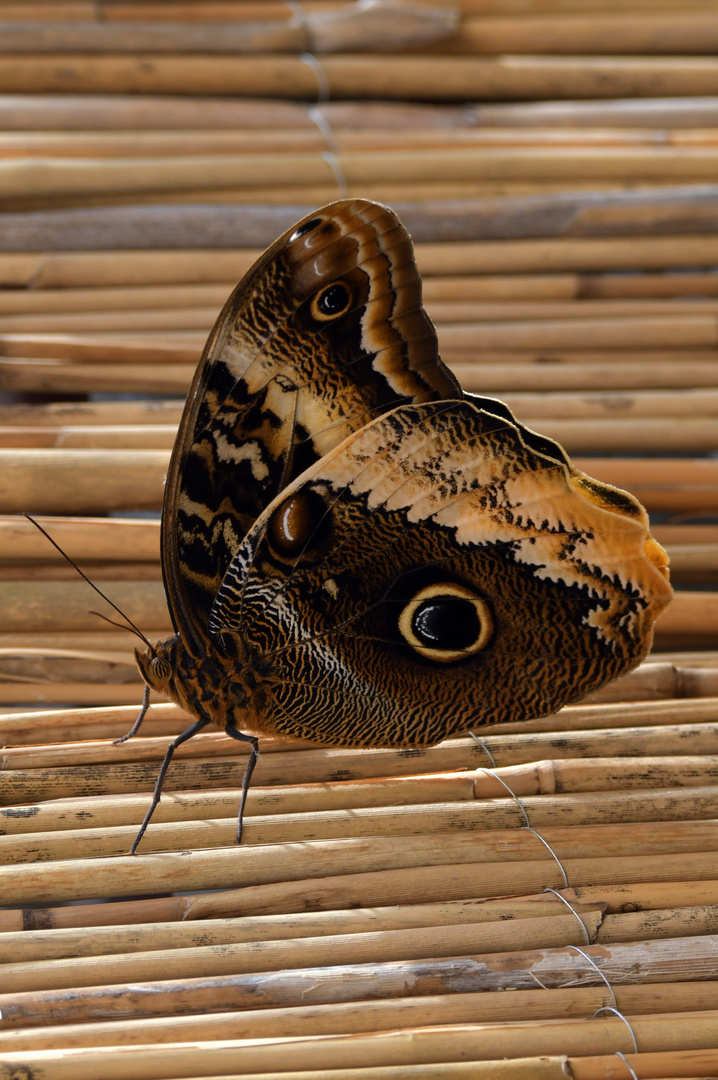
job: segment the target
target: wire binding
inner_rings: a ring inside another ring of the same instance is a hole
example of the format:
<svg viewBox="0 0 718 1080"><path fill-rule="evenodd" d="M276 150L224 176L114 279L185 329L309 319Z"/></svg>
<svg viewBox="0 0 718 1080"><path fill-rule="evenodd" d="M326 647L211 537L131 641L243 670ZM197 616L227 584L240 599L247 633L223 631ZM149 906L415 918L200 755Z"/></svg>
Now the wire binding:
<svg viewBox="0 0 718 1080"><path fill-rule="evenodd" d="M321 156L331 168L340 194L343 198L349 195L349 186L339 158L339 147L334 133L328 120L318 107L330 100L331 93L329 81L325 70L315 54L315 40L313 30L303 6L299 0L284 0L305 31L307 50L301 56L301 61L314 71L318 87L316 103L307 109L307 114L323 135L328 149Z"/></svg>
<svg viewBox="0 0 718 1080"><path fill-rule="evenodd" d="M317 78L318 88L317 103L322 104L328 102L330 97L330 88L328 78L324 69L315 55L309 52L305 52L300 56L301 61L311 68Z"/></svg>
<svg viewBox="0 0 718 1080"><path fill-rule="evenodd" d="M528 813L520 798L515 794L504 779L496 773L497 766L494 756L485 744L475 733L470 731L469 734L476 744L485 752L491 763L490 767L482 767L482 771L493 776L505 789L520 809L525 822L521 828L531 832L541 841L553 857L562 873L565 883L565 887L569 888L568 876L560 858L550 845L530 823ZM594 1012L593 1018L604 1012L611 1012L621 1019L630 1032L634 1048L634 1053L638 1053L636 1035L629 1021L618 1008L614 990L606 975L583 949L575 945L570 945L566 947L575 950L592 966L606 985L612 1001L612 1005L603 1006ZM580 923L586 937L586 944L591 945L590 934L585 923L570 901L554 888L546 886L543 892L550 892L565 904ZM622 1052L615 1053L623 1061L630 1073L631 1080L638 1080L636 1074Z"/></svg>
<svg viewBox="0 0 718 1080"><path fill-rule="evenodd" d="M308 52L313 54L316 50L316 44L314 31L300 0L285 0L285 4L289 8L304 32L305 36L307 53Z"/></svg>
<svg viewBox="0 0 718 1080"><path fill-rule="evenodd" d="M571 903L558 891L548 886L543 891L551 893L561 901L577 919L582 927L586 938L586 944L589 945L591 944L590 934L587 926ZM537 837L540 834L536 833ZM609 991L611 989L609 984ZM612 999L615 1001L615 997Z"/></svg>
<svg viewBox="0 0 718 1080"><path fill-rule="evenodd" d="M630 1064L623 1053L619 1051L615 1056L619 1058L625 1065L630 1075L631 1080L639 1080L639 1077ZM635 1037L634 1040L635 1043Z"/></svg>

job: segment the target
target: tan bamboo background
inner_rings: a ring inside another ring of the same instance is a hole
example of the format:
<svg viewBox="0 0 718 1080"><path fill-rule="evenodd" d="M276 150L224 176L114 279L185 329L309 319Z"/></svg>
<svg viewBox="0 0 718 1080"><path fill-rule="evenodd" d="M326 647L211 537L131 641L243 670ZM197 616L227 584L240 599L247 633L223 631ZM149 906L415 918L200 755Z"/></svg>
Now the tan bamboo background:
<svg viewBox="0 0 718 1080"><path fill-rule="evenodd" d="M0 1074L44 1080L314 1079L638 1080L718 1077L718 10L710 0L428 0L364 6L341 0L294 4L271 0L0 0ZM296 217L346 192L392 203L412 232L443 354L467 388L506 399L524 422L561 441L583 469L638 494L671 556L677 598L659 622L655 653L635 672L586 701L543 720L480 731L420 753L342 750L263 739L241 848L233 844L244 749L219 732L201 734L177 751L160 806L135 858L128 855L166 745L187 723L176 707L155 702L139 738L113 746L134 720L142 690L129 635L96 618L103 604L20 515L28 510L150 637L170 631L157 549L163 479L185 393L205 337L235 280Z"/></svg>

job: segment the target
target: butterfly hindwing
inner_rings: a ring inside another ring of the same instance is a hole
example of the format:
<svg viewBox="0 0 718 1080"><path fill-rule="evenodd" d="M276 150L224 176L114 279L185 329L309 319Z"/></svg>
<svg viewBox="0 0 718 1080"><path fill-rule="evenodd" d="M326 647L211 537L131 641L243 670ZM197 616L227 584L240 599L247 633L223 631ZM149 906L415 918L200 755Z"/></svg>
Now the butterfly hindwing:
<svg viewBox="0 0 718 1080"><path fill-rule="evenodd" d="M162 550L166 589L175 627L187 645L198 655L208 650L208 616L225 572L247 532L269 502L299 473L377 415L403 402L462 397L460 387L439 359L435 331L421 304L421 283L408 234L390 209L364 200L343 200L309 215L276 241L238 285L220 315L203 354L190 393L170 464L163 511Z"/></svg>
<svg viewBox="0 0 718 1080"><path fill-rule="evenodd" d="M590 490L557 445L521 427L502 403L479 399L402 406L364 426L300 476L265 510L238 551L220 589L209 621L213 634L240 633L262 681L256 727L344 745L427 745L468 726L544 715L580 697L637 664L650 648L653 622L671 594L660 555L651 544L644 510L630 496L593 481Z"/></svg>

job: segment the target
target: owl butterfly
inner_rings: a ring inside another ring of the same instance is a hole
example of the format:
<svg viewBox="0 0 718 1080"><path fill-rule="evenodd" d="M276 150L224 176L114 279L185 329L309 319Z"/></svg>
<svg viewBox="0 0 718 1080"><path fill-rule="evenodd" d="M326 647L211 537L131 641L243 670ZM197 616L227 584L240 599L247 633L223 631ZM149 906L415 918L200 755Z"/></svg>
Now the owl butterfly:
<svg viewBox="0 0 718 1080"><path fill-rule="evenodd" d="M421 283L408 235L389 208L352 198L315 211L278 239L239 283L218 318L195 374L171 459L162 514L162 564L175 635L135 655L147 685L140 723L152 688L184 707L197 721L169 746L134 852L156 805L173 750L212 721L251 746L239 814L239 829L258 742L240 728L348 747L424 747L474 726L543 716L589 693L637 664L650 649L653 622L670 597L665 554L649 533L646 513L633 497L574 470L560 446L522 426L503 402L465 394L439 357L435 329L421 306Z"/></svg>

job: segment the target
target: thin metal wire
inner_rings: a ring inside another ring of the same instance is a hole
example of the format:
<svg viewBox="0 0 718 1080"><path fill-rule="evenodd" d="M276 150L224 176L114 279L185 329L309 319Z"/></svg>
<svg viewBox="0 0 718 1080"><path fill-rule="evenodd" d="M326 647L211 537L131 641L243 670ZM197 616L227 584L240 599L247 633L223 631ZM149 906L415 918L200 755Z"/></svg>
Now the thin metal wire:
<svg viewBox="0 0 718 1080"><path fill-rule="evenodd" d="M314 122L321 132L324 137L330 151L335 154L339 154L339 147L333 130L328 120L321 110L320 106L316 105L308 108L307 112L310 119Z"/></svg>
<svg viewBox="0 0 718 1080"><path fill-rule="evenodd" d="M531 826L526 808L519 797L511 789L504 779L495 772L497 768L495 759L486 744L473 732L468 732L475 743L484 750L491 763L491 767L481 769L500 782L520 809L525 821L524 829L533 833L544 845L553 857L562 873L565 883L565 888L569 887L568 876L560 858L551 846L539 832ZM596 1017L603 1012L611 1012L621 1019L630 1032L634 1047L634 1052L638 1053L636 1035L629 1021L618 1008L614 990L605 974L585 951L576 945L569 945L568 948L575 950L593 967L605 984L611 997L613 1005L600 1007L592 1016ZM579 922L586 936L586 942L590 946L591 940L588 928L569 900L556 890L547 886L543 891L552 893L567 906ZM632 1080L639 1080L634 1071L621 1052L617 1052L617 1056L623 1061L630 1073Z"/></svg>
<svg viewBox="0 0 718 1080"><path fill-rule="evenodd" d="M603 1006L597 1010L593 1015L595 1017L604 1012L609 1012L615 1014L618 1018L622 1020L630 1032L634 1048L634 1053L638 1053L638 1048L635 1033L629 1021L616 1007L608 1006Z"/></svg>
<svg viewBox="0 0 718 1080"><path fill-rule="evenodd" d="M345 198L349 193L349 186L339 158L339 147L330 123L318 107L330 100L331 91L328 77L325 70L315 54L315 38L311 24L300 0L284 0L305 31L308 49L301 56L302 62L311 68L317 80L317 102L308 109L308 115L324 136L328 149L321 155L331 169L340 193Z"/></svg>
<svg viewBox="0 0 718 1080"><path fill-rule="evenodd" d="M571 903L558 891L550 887L545 887L543 892L550 892L562 902L576 918L582 927L586 938L586 944L591 945L591 940L589 930L585 923Z"/></svg>
<svg viewBox="0 0 718 1080"><path fill-rule="evenodd" d="M624 1063L630 1075L631 1080L639 1080L638 1076L622 1052L616 1052L616 1056Z"/></svg>
<svg viewBox="0 0 718 1080"><path fill-rule="evenodd" d="M576 951L592 966L604 982L610 993L613 1004L613 1008L617 1009L617 1004L614 991L604 972L600 969L593 959L579 947L574 945L570 945L567 947L573 949Z"/></svg>
<svg viewBox="0 0 718 1080"><path fill-rule="evenodd" d="M317 103L322 104L330 100L330 87L328 78L324 69L315 55L309 52L305 52L300 57L301 61L311 68L317 78L318 88Z"/></svg>
<svg viewBox="0 0 718 1080"><path fill-rule="evenodd" d="M514 793L506 782L495 772L496 766L492 755L483 742L471 731L471 736L478 745L482 747L489 757L493 764L491 769L484 769L484 771L491 774L493 778L499 781L519 807L523 815L525 823L523 828L536 836L547 849L554 859L564 879L564 887L569 888L568 876L560 858L547 841L531 826L527 811L519 797Z"/></svg>
<svg viewBox="0 0 718 1080"><path fill-rule="evenodd" d="M328 163L332 170L340 193L344 197L348 196L349 190L345 175L339 160L333 152L327 151L320 156Z"/></svg>
<svg viewBox="0 0 718 1080"><path fill-rule="evenodd" d="M292 12L295 18L304 31L306 40L306 48L308 52L315 53L315 37L313 28L311 24L300 0L285 0L285 4Z"/></svg>

